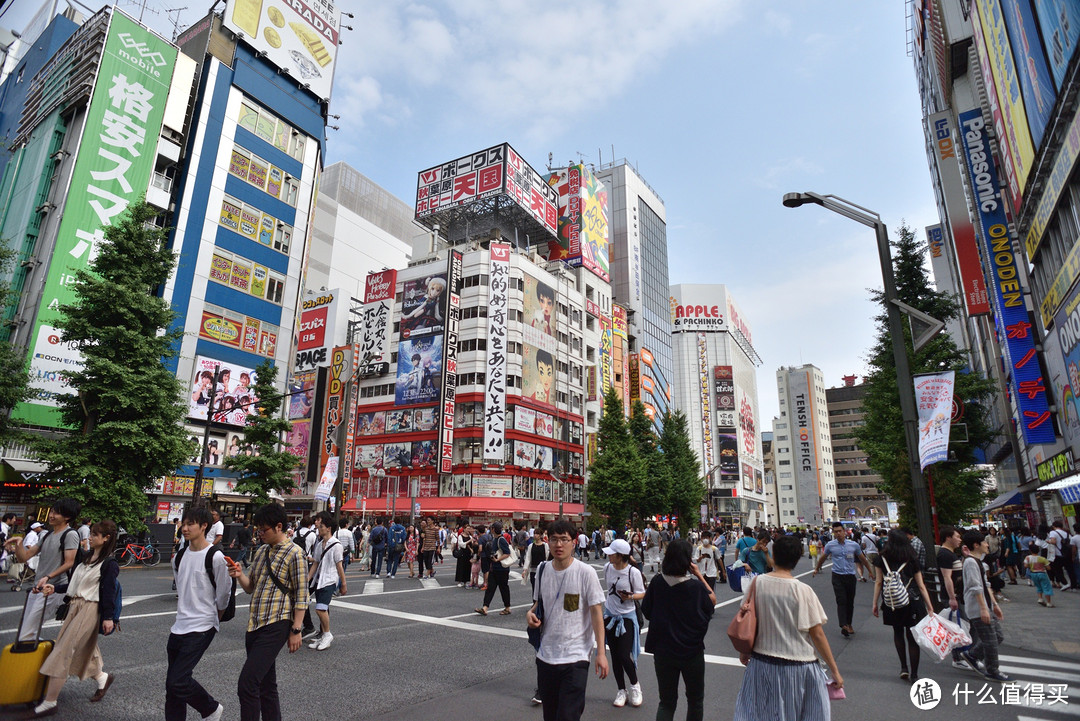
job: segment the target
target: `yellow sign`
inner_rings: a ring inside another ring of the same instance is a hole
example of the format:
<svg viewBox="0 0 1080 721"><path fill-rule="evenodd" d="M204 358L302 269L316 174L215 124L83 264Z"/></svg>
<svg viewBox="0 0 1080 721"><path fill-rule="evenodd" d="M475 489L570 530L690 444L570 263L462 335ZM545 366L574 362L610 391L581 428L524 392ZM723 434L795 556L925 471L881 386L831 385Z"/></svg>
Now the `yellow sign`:
<svg viewBox="0 0 1080 721"><path fill-rule="evenodd" d="M254 265L250 291L252 294L261 298L265 296L267 273L267 268L258 264Z"/></svg>

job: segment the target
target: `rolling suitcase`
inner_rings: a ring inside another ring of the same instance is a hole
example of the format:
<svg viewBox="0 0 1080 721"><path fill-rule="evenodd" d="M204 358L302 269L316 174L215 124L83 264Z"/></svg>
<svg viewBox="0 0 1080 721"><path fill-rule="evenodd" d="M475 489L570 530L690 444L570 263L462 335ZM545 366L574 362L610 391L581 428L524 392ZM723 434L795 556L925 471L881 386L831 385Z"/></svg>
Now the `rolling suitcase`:
<svg viewBox="0 0 1080 721"><path fill-rule="evenodd" d="M37 704L44 698L47 681L47 677L40 674L40 668L53 649L54 642L50 640L42 640L21 642L17 641L5 646L0 654L0 679L4 679L0 686L0 706L18 704ZM42 615L38 623L38 638L45 619L47 605L43 604ZM23 634L21 621L17 638ZM24 609L31 595L28 591Z"/></svg>

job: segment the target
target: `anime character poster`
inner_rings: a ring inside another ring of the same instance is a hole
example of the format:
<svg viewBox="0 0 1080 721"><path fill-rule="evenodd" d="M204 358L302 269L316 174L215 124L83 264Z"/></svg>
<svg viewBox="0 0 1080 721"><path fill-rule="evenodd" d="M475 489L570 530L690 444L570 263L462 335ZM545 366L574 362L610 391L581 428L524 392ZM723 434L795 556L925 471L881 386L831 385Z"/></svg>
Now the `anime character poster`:
<svg viewBox="0 0 1080 721"><path fill-rule="evenodd" d="M297 457L299 463L306 458L310 444L311 422L304 420L292 421L291 428L287 438L288 446L287 451Z"/></svg>
<svg viewBox="0 0 1080 721"><path fill-rule="evenodd" d="M761 470L755 469L754 473L755 481L755 492L759 494L764 494L764 485L763 474Z"/></svg>
<svg viewBox="0 0 1080 721"><path fill-rule="evenodd" d="M310 419L315 399L315 372L297 373L289 387L290 396L289 401L289 420L295 420Z"/></svg>
<svg viewBox="0 0 1080 721"><path fill-rule="evenodd" d="M390 443L384 444L383 461L383 468L409 468L412 464L412 444L408 442L402 442L400 443Z"/></svg>
<svg viewBox="0 0 1080 721"><path fill-rule="evenodd" d="M414 430L413 425L413 411L409 409L407 410L394 410L386 412L386 432L390 433L407 432Z"/></svg>
<svg viewBox="0 0 1080 721"><path fill-rule="evenodd" d="M441 476L439 484L439 495L443 497L466 497L471 495L471 476L455 474Z"/></svg>
<svg viewBox="0 0 1080 721"><path fill-rule="evenodd" d="M401 313L400 330L402 340L428 335L443 334L446 319L447 283L446 272L403 281L402 309Z"/></svg>
<svg viewBox="0 0 1080 721"><path fill-rule="evenodd" d="M540 403L554 405L556 399L554 387L555 362L552 352L527 344L523 344L523 369L522 384L523 396Z"/></svg>
<svg viewBox="0 0 1080 721"><path fill-rule="evenodd" d="M218 367L218 380L215 392L213 422L237 426L245 426L248 414L257 414L257 405L258 399L254 392L253 387L256 378L255 373L251 368L226 363L202 356L196 356L195 365L195 375L189 400L189 417L206 421L214 375L214 368Z"/></svg>
<svg viewBox="0 0 1080 721"><path fill-rule="evenodd" d="M535 457L532 465L533 469L540 470L551 471L553 467L553 449L536 443L535 448Z"/></svg>
<svg viewBox="0 0 1080 721"><path fill-rule="evenodd" d="M395 387L395 405L401 406L436 402L439 396L441 385L443 342L443 335L432 335L399 342L397 362L397 375Z"/></svg>
<svg viewBox="0 0 1080 721"><path fill-rule="evenodd" d="M513 488L513 498L534 500L535 494L534 481L531 477L515 476Z"/></svg>
<svg viewBox="0 0 1080 721"><path fill-rule="evenodd" d="M514 442L514 465L526 468L532 468L535 458L536 448L535 444L524 442L519 440Z"/></svg>
<svg viewBox="0 0 1080 721"><path fill-rule="evenodd" d="M378 435L386 432L386 412L382 411L376 412L362 413L357 416L357 433L362 436L371 435Z"/></svg>
<svg viewBox="0 0 1080 721"><path fill-rule="evenodd" d="M415 409L413 420L413 430L418 431L430 431L435 429L436 425L436 408L433 407Z"/></svg>
<svg viewBox="0 0 1080 721"><path fill-rule="evenodd" d="M549 414L537 412L534 425L535 434L547 438L551 438L553 433L553 417Z"/></svg>
<svg viewBox="0 0 1080 721"><path fill-rule="evenodd" d="M436 442L433 440L417 441L412 443L412 455L411 464L413 468L419 468L423 467L434 466L436 453Z"/></svg>
<svg viewBox="0 0 1080 721"><path fill-rule="evenodd" d="M373 469L382 468L384 463L384 448L382 444L372 444L358 447L355 464L357 467Z"/></svg>

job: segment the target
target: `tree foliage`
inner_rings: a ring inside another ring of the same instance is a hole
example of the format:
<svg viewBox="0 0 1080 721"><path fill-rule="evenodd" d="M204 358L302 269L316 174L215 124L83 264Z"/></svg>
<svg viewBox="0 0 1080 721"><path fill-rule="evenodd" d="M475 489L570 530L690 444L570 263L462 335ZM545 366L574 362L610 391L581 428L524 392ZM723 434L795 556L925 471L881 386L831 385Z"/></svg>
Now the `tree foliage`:
<svg viewBox="0 0 1080 721"><path fill-rule="evenodd" d="M283 398L275 386L278 368L268 359L261 362L255 370L254 395L258 400L258 415L249 415L240 454L226 459L224 467L241 473L234 489L238 493L251 495L257 504L269 503L271 491L286 492L294 486L292 472L297 464L297 457L286 450L281 450L282 435L290 430L290 423L279 415Z"/></svg>
<svg viewBox="0 0 1080 721"><path fill-rule="evenodd" d="M30 394L26 352L24 348L17 348L8 341L6 328L0 340L0 447L9 445L22 437L20 429L10 421L10 413L15 406L28 399ZM18 295L12 288L9 282L0 282L0 308L6 309L2 319L7 320L18 303ZM5 241L0 241L0 278L7 278L11 270L15 254Z"/></svg>
<svg viewBox="0 0 1080 721"><path fill-rule="evenodd" d="M693 450L686 416L681 410L665 413L659 444L670 478L668 498L668 507L673 514L677 514L679 519L679 527L684 537L690 528L696 527L700 520L700 505L705 498L706 487L700 472L697 456Z"/></svg>
<svg viewBox="0 0 1080 721"><path fill-rule="evenodd" d="M994 382L969 371L967 358L948 333L941 333L916 354L912 350L910 331L905 322L904 333L912 374L955 370L955 392L964 404L963 422L967 424L968 441L949 443L949 461L930 466L939 524L953 524L977 511L986 500L982 487L987 472L976 468L975 452L994 438L988 419L988 410L997 389ZM900 409L896 370L882 291L871 290L872 297L883 308L876 318L878 326L876 341L869 354L870 373L866 376L867 393L863 400L865 423L855 434L860 447L867 453L869 467L882 477L880 489L898 503L901 524L915 528L916 520L902 414ZM932 288L924 262L926 247L906 224L902 224L891 244L894 250L893 263L898 296L901 301L942 321L959 317L962 309L956 298Z"/></svg>
<svg viewBox="0 0 1080 721"><path fill-rule="evenodd" d="M80 502L86 515L96 519L108 517L130 530L141 530L147 511L147 491L157 479L171 474L196 452L182 425L186 412L181 383L162 363L176 354L175 346L183 330L168 330L176 314L156 292L170 276L176 258L165 242L167 231L149 224L157 212L150 204L134 202L114 225L104 228L104 239L87 269L77 272L74 303L61 306L57 324L64 342L72 343L82 355L83 368L62 374L76 392L59 398L61 418L72 432L39 442L38 454L47 465L47 478L63 485L59 492Z"/></svg>
<svg viewBox="0 0 1080 721"><path fill-rule="evenodd" d="M671 479L670 471L663 455L660 451L652 419L646 413L645 407L641 401L634 401L629 422L629 431L644 465L644 474L642 491L634 504L634 511L638 518L642 519L666 512L668 508L668 496Z"/></svg>
<svg viewBox="0 0 1080 721"><path fill-rule="evenodd" d="M600 514L607 517L609 526L620 526L628 519L640 500L644 487L646 468L623 415L623 401L612 386L605 395L603 412L600 420L597 442L597 456L590 468L590 478L588 486L588 500L591 507Z"/></svg>

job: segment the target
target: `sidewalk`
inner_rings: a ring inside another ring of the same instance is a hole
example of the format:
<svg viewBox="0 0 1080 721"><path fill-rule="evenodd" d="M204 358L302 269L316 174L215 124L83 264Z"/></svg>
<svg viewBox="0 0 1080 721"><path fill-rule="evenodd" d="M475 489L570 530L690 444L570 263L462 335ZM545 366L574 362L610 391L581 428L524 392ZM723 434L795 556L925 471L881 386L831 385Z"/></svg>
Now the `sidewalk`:
<svg viewBox="0 0 1080 721"><path fill-rule="evenodd" d="M1003 594L1011 600L1000 602L1004 615L1002 625L1005 635L1005 644L1039 654L1052 654L1068 659L1080 659L1080 643L1075 632L1077 620L1080 616L1080 591L1055 591L1052 598L1055 608L1045 608L1035 603L1038 597L1034 587L1028 587L1025 579L1018 579L1018 585L1006 585Z"/></svg>

